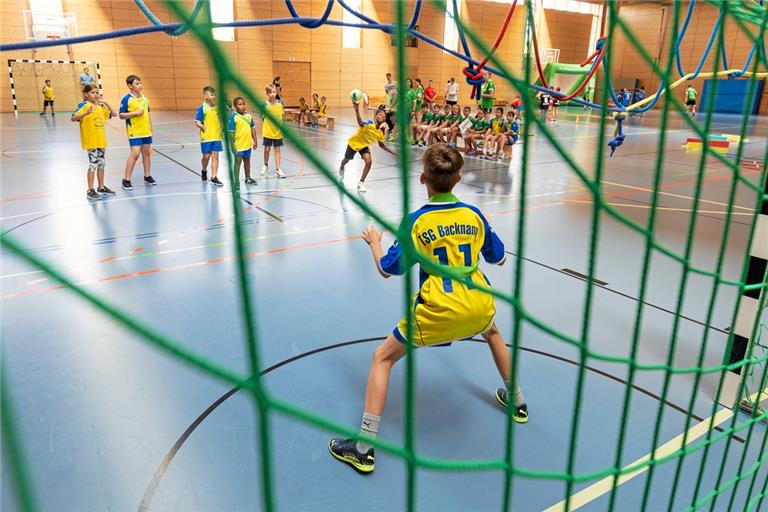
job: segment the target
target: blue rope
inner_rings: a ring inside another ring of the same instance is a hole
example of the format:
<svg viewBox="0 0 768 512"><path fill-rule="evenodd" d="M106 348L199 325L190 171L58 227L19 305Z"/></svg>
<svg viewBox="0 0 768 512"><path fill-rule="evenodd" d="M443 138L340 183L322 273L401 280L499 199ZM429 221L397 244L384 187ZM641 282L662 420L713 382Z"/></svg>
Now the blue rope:
<svg viewBox="0 0 768 512"><path fill-rule="evenodd" d="M191 23L194 23L201 11L203 6L209 2L209 0L197 0L190 14L190 24L184 24L179 27L180 28L164 30L165 33L173 37L177 37L186 33L189 29ZM143 0L134 0L134 2L153 25L160 26L164 25L161 20L154 15L148 7L144 4Z"/></svg>
<svg viewBox="0 0 768 512"><path fill-rule="evenodd" d="M314 21L303 21L299 22L299 25L305 28L312 29L322 26L328 19L333 7L334 0L328 0L326 7L326 9L321 18L314 19ZM297 19L301 18L295 8L293 4L292 0L285 0L285 3L292 17Z"/></svg>
<svg viewBox="0 0 768 512"><path fill-rule="evenodd" d="M681 31L676 42L675 56L677 69L681 77L685 75L685 74L682 68L680 54L680 47L683 39L687 31L689 24L691 20L695 4L695 0L691 0L688 9Z"/></svg>
<svg viewBox="0 0 768 512"><path fill-rule="evenodd" d="M34 41L0 44L0 53L5 52L55 46L78 44L158 32L174 31L183 27L182 23L165 24L128 28L103 33L53 40ZM219 28L230 27L239 28L297 24L301 21L306 22L313 22L316 18L281 18L239 21L224 23L212 23L211 28ZM408 32L415 37L468 63L477 66L481 62L446 47L435 40L411 28ZM350 23L329 19L324 23L333 26L383 30L389 32L393 30L393 25L372 22L360 23ZM574 103L597 109L602 109L601 105L580 99L573 98ZM409 26L415 26L421 6L421 0L417 0L414 15ZM556 95L556 91L536 85L529 85L534 90ZM505 75L501 71L487 64L485 68L492 73L499 75ZM617 109L608 109L613 113ZM343 7L343 0L338 0Z"/></svg>

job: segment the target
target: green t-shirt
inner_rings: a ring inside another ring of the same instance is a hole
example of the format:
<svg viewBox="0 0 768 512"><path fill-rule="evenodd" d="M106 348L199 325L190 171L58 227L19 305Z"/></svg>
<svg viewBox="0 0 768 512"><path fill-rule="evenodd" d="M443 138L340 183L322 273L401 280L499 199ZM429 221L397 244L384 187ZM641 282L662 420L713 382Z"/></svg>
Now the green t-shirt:
<svg viewBox="0 0 768 512"><path fill-rule="evenodd" d="M472 126L472 130L478 131L482 131L488 129L489 127L488 121L485 119L479 119L475 117L474 116L471 120Z"/></svg>
<svg viewBox="0 0 768 512"><path fill-rule="evenodd" d="M424 102L424 90L423 86L420 86L416 91L416 109L420 109Z"/></svg>
<svg viewBox="0 0 768 512"><path fill-rule="evenodd" d="M686 90L687 100L695 100L697 96L697 91L692 87L688 87Z"/></svg>
<svg viewBox="0 0 768 512"><path fill-rule="evenodd" d="M494 81L490 79L482 84L481 89L481 99L480 103L482 108L487 109L493 109L494 99L493 97L482 97L482 95L487 94L491 94L495 93L495 86Z"/></svg>
<svg viewBox="0 0 768 512"><path fill-rule="evenodd" d="M435 120L437 124L442 124L446 119L446 115L443 113L441 112L435 116Z"/></svg>
<svg viewBox="0 0 768 512"><path fill-rule="evenodd" d="M432 122L435 118L434 113L430 111L426 111L422 117L422 123L428 123Z"/></svg>
<svg viewBox="0 0 768 512"><path fill-rule="evenodd" d="M407 90L406 97L409 111L413 109L413 103L416 99L416 90L415 90L411 88ZM417 110L421 107L417 104L416 109L417 107Z"/></svg>

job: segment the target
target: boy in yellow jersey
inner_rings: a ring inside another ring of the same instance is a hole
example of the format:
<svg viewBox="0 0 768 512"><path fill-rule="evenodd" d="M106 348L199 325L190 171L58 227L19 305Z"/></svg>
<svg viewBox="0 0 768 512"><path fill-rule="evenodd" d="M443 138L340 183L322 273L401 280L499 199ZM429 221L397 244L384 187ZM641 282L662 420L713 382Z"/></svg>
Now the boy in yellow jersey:
<svg viewBox="0 0 768 512"><path fill-rule="evenodd" d="M105 151L107 144L105 128L105 121L118 114L115 110L100 97L100 92L97 86L92 84L87 84L83 90L84 101L78 104L71 117L71 121L80 123L81 148L87 151L89 162L89 168L87 174L87 199L92 200L99 200L102 194L114 196L115 192L108 188L104 183ZM98 190L94 189L94 173L98 175Z"/></svg>
<svg viewBox="0 0 768 512"><path fill-rule="evenodd" d="M503 108L499 107L495 107L495 116L489 120L489 130L485 133L482 158L494 161L498 159L498 153L501 142L507 137L504 135L505 129L505 125Z"/></svg>
<svg viewBox="0 0 768 512"><path fill-rule="evenodd" d="M252 116L246 112L246 105L245 100L241 97L236 97L233 101L234 112L230 116L228 124L228 130L231 135L232 150L235 156L234 164L235 170L236 184L239 180L240 163L243 163L245 174L245 184L251 185L257 183L256 179L251 178L250 171L250 160L252 149L256 149L257 145L255 123Z"/></svg>
<svg viewBox="0 0 768 512"><path fill-rule="evenodd" d="M346 164L354 158L355 153L359 153L364 162L364 168L359 182L357 186L357 191L363 193L367 191L364 183L370 171L372 164L372 158L369 146L376 143L384 150L397 157L397 153L392 150L384 144L384 135L386 112L384 108L379 108L374 116L374 120L369 120L363 121L359 111L359 103L352 101L359 127L358 131L348 139L348 145L338 171L340 181L344 179Z"/></svg>
<svg viewBox="0 0 768 512"><path fill-rule="evenodd" d="M201 178L203 182L207 181L207 168L210 160L211 165L211 183L219 187L224 186L217 176L219 160L219 153L222 151L221 126L216 107L216 94L215 89L211 86L207 86L203 88L203 102L197 109L195 118L197 127L200 131L201 149L202 154L201 167Z"/></svg>
<svg viewBox="0 0 768 512"><path fill-rule="evenodd" d="M458 151L443 143L436 143L425 151L420 182L426 186L430 201L404 220L417 251L441 264L457 268L475 283L489 284L487 278L478 267L481 255L490 264L503 264L505 260L504 246L478 208L460 201L451 191L461 178L462 157ZM505 386L496 390L497 401L504 407L513 407L512 416L516 422L525 423L528 419L528 410L519 385L511 379L511 360L508 348L494 321L495 305L493 296L462 282L430 274L421 268L419 273L420 287L414 305L413 345L417 347L441 345L480 334L486 341ZM368 376L361 433L376 438L385 403L392 366L406 354L406 322L404 318L381 345L375 349ZM371 226L363 232L363 238L369 246L378 272L384 277L404 274L406 270L402 248L396 241L385 255L381 246L382 233ZM369 473L374 470L374 449L369 443L352 439L334 438L329 441L329 450L336 459L351 465L360 472ZM514 391L514 402L510 405L509 389Z"/></svg>
<svg viewBox="0 0 768 512"><path fill-rule="evenodd" d="M281 179L286 177L281 168L281 148L283 145L283 135L277 124L274 123L264 116L262 116L262 132L264 151L264 161L261 175L266 176L268 172L269 158L270 148L274 147L276 171L276 176ZM277 100L277 89L274 85L270 84L265 89L268 99L262 104L265 109L277 119L282 122L284 115L284 106L281 100Z"/></svg>
<svg viewBox="0 0 768 512"><path fill-rule="evenodd" d="M133 190L131 176L140 154L141 155L144 172L144 185L153 186L157 183L151 175L151 155L152 131L149 102L148 98L142 94L143 85L140 78L135 75L130 75L125 79L130 92L123 97L120 105L119 118L125 120L130 149L130 153L126 163L124 177L122 181L122 188L126 190Z"/></svg>
<svg viewBox="0 0 768 512"><path fill-rule="evenodd" d="M310 116L310 125L317 127L320 124L318 123L320 106L319 97L317 93L314 93L311 100L309 116Z"/></svg>
<svg viewBox="0 0 768 512"><path fill-rule="evenodd" d="M328 112L327 99L324 95L320 99L320 105L318 109L318 117L321 118L327 118L328 116Z"/></svg>
<svg viewBox="0 0 768 512"><path fill-rule="evenodd" d="M55 98L51 80L47 79L44 83L42 90L43 97L44 101L44 106L43 111L39 114L42 116L46 116L48 106L50 106L52 116L55 116L54 103Z"/></svg>

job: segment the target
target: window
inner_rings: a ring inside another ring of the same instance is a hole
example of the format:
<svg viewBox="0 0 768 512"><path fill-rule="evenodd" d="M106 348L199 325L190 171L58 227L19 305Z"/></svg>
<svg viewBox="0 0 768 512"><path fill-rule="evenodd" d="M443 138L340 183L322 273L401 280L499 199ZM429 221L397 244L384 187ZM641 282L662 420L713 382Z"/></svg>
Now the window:
<svg viewBox="0 0 768 512"><path fill-rule="evenodd" d="M456 1L457 12L454 13L454 4L452 0L446 0L446 8L444 26L444 38L443 45L450 50L458 50L458 28L454 18L460 17L461 5L462 0Z"/></svg>
<svg viewBox="0 0 768 512"><path fill-rule="evenodd" d="M350 27L344 26L342 29L342 48L348 48L357 49L361 48L361 35L362 29L358 27ZM360 23L360 20L346 9L343 9L343 16L342 21L346 23ZM361 0L347 0L346 3L350 9L360 13L361 5Z"/></svg>
<svg viewBox="0 0 768 512"><path fill-rule="evenodd" d="M59 14L63 12L62 4L62 0L29 0L30 10L34 13Z"/></svg>
<svg viewBox="0 0 768 512"><path fill-rule="evenodd" d="M587 14L591 14L595 16L599 15L602 6L597 3L593 3L577 0L542 0L542 7L545 9L555 10L571 12Z"/></svg>
<svg viewBox="0 0 768 512"><path fill-rule="evenodd" d="M211 21L214 23L229 23L234 21L234 13L233 0L210 0ZM235 31L234 27L223 27L212 29L213 38L220 41L235 41Z"/></svg>

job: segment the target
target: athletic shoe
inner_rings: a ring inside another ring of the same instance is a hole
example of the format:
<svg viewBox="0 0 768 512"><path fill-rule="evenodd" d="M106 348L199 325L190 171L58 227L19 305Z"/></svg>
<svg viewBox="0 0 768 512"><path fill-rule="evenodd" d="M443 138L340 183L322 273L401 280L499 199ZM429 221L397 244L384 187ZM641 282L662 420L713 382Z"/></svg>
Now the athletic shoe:
<svg viewBox="0 0 768 512"><path fill-rule="evenodd" d="M367 189L362 181L357 184L357 190L358 192L363 193L367 192Z"/></svg>
<svg viewBox="0 0 768 512"><path fill-rule="evenodd" d="M353 468L362 473L370 473L374 471L374 449L370 448L366 453L360 453L357 449L355 439L332 438L329 442L328 447L329 451L333 457L352 466Z"/></svg>
<svg viewBox="0 0 768 512"><path fill-rule="evenodd" d="M201 173L201 180L204 182L206 182L208 178L207 177L207 172L206 170L202 170Z"/></svg>
<svg viewBox="0 0 768 512"><path fill-rule="evenodd" d="M151 176L145 176L144 179L145 185L154 186L157 184L153 177Z"/></svg>
<svg viewBox="0 0 768 512"><path fill-rule="evenodd" d="M223 183L216 177L214 177L210 180L212 184L216 185L218 187L222 187L223 185Z"/></svg>
<svg viewBox="0 0 768 512"><path fill-rule="evenodd" d="M257 181L254 179L250 177L247 177L245 180L245 184L249 185L253 185L257 184Z"/></svg>
<svg viewBox="0 0 768 512"><path fill-rule="evenodd" d="M388 142L395 142L395 140L396 140L394 136L390 136L385 140Z"/></svg>
<svg viewBox="0 0 768 512"><path fill-rule="evenodd" d="M513 420L518 423L526 423L528 420L528 411L527 404L522 404L516 407L512 415ZM495 395L498 402L502 407L507 408L509 405L508 394L506 388L498 388Z"/></svg>
<svg viewBox="0 0 768 512"><path fill-rule="evenodd" d="M338 173L339 179L343 181L345 173L345 171L344 167L340 167L338 171Z"/></svg>
<svg viewBox="0 0 768 512"><path fill-rule="evenodd" d="M123 179L122 182L122 188L125 190L133 190L133 187L131 182L132 181Z"/></svg>
<svg viewBox="0 0 768 512"><path fill-rule="evenodd" d="M263 165L261 173L261 176L266 176L268 172L268 167L267 165Z"/></svg>
<svg viewBox="0 0 768 512"><path fill-rule="evenodd" d="M116 194L114 191L105 186L98 188L97 191L98 193L106 195L115 196Z"/></svg>
<svg viewBox="0 0 768 512"><path fill-rule="evenodd" d="M478 154L477 152L473 150L468 150L470 151L466 151L465 154L467 156L476 156Z"/></svg>
<svg viewBox="0 0 768 512"><path fill-rule="evenodd" d="M278 169L280 168L276 169L276 174L277 178L283 179L287 177L286 176L284 172L280 169Z"/></svg>
<svg viewBox="0 0 768 512"><path fill-rule="evenodd" d="M89 189L87 192L87 198L90 200L98 200L102 197L93 189Z"/></svg>
<svg viewBox="0 0 768 512"><path fill-rule="evenodd" d="M42 116L44 116L47 115L43 112L42 111L39 115Z"/></svg>
<svg viewBox="0 0 768 512"><path fill-rule="evenodd" d="M51 112L53 113L50 115L55 116L55 112Z"/></svg>

